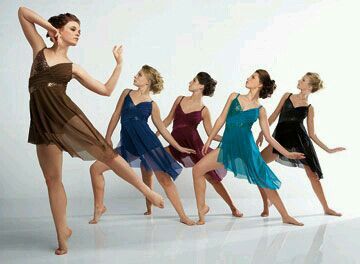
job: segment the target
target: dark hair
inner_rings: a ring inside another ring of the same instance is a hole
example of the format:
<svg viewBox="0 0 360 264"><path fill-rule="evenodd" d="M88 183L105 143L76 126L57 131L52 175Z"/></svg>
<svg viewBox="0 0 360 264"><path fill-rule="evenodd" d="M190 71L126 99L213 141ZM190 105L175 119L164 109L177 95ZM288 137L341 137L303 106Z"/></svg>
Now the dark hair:
<svg viewBox="0 0 360 264"><path fill-rule="evenodd" d="M277 87L274 80L271 79L269 74L266 70L260 69L259 69L255 71L259 75L259 79L262 85L263 85L261 91L260 89L259 97L263 99L270 97L276 88Z"/></svg>
<svg viewBox="0 0 360 264"><path fill-rule="evenodd" d="M196 76L196 77L200 84L204 85L203 94L205 96L211 96L214 94L216 83L217 85L217 81L212 78L207 72L199 72Z"/></svg>
<svg viewBox="0 0 360 264"><path fill-rule="evenodd" d="M66 13L64 14L60 14L56 16L53 16L48 19L48 22L54 27L58 29L59 29L66 25L68 22L73 21L74 21L80 24L80 20L74 15L70 13ZM49 37L48 33L45 37Z"/></svg>

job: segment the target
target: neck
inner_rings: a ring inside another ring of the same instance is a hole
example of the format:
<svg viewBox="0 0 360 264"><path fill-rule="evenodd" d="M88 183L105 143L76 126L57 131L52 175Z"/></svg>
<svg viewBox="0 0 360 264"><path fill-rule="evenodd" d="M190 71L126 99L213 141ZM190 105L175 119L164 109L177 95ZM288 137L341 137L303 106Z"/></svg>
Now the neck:
<svg viewBox="0 0 360 264"><path fill-rule="evenodd" d="M306 100L307 100L310 93L306 91L300 91L300 93L298 94L301 99Z"/></svg>
<svg viewBox="0 0 360 264"><path fill-rule="evenodd" d="M67 57L67 54L69 46L59 46L58 44L54 44L50 49L51 50L56 54L61 56L63 57Z"/></svg>
<svg viewBox="0 0 360 264"><path fill-rule="evenodd" d="M201 103L202 99L203 96L202 91L194 91L190 97L191 102L192 101Z"/></svg>
<svg viewBox="0 0 360 264"><path fill-rule="evenodd" d="M250 100L248 101L257 101L259 98L260 89L258 88L256 89L250 89L249 93L245 96Z"/></svg>
<svg viewBox="0 0 360 264"><path fill-rule="evenodd" d="M150 88L146 85L142 86L138 86L138 87L137 91L139 91L141 95L149 95L150 91Z"/></svg>

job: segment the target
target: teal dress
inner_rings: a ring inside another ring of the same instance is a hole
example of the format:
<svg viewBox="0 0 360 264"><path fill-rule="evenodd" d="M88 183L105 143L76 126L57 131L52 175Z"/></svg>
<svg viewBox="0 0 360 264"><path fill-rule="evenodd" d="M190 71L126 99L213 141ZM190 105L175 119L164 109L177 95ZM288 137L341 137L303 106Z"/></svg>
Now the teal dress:
<svg viewBox="0 0 360 264"><path fill-rule="evenodd" d="M248 180L251 184L255 184L262 188L274 189L279 189L281 182L267 165L263 159L254 139L251 129L254 122L256 122L259 116L259 111L261 107L249 109L244 111L239 103L237 95L230 105L226 120L226 125L222 140L220 143L218 148L220 149L217 161L222 163L227 170L233 172L235 177Z"/></svg>

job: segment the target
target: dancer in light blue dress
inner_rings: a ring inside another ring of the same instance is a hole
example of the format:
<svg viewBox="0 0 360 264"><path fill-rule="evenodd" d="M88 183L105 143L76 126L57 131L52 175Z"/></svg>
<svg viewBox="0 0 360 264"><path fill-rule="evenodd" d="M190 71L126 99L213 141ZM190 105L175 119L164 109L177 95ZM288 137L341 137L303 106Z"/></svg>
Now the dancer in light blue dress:
<svg viewBox="0 0 360 264"><path fill-rule="evenodd" d="M284 223L299 225L304 225L288 214L276 190L280 187L280 181L270 169L262 158L251 131L252 124L258 119L262 130L267 141L276 149L285 156L294 159L301 159L305 156L301 153L288 151L284 148L270 135L268 122L265 109L258 103L259 96L264 99L270 96L276 87L275 82L270 77L267 71L263 70L257 70L246 80L246 87L251 91L246 95L240 95L236 93L232 93L229 97L225 106L221 114L217 120L207 141L204 146L203 151L205 154L212 141L226 121L226 128L221 142L218 148L208 154L193 167L193 177L199 217L197 224L205 224L205 214L209 211L209 207L205 204L205 195L206 183L204 175L208 171L224 167L229 171L233 172L235 177L247 179L250 183L258 185L265 190L270 200L275 206L281 215Z"/></svg>

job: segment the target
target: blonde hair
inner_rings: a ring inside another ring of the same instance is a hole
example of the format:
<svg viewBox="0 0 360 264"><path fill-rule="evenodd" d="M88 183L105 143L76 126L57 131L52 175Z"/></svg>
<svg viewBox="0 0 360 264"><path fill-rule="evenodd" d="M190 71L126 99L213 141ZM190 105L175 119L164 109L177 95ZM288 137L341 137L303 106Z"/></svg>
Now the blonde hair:
<svg viewBox="0 0 360 264"><path fill-rule="evenodd" d="M143 65L142 67L142 71L143 71L147 78L150 82L150 91L151 91L155 94L157 94L161 92L162 89L163 91L163 84L164 82L162 77L158 71L154 68L148 65Z"/></svg>
<svg viewBox="0 0 360 264"><path fill-rule="evenodd" d="M323 82L320 77L318 73L310 72L308 72L304 75L307 76L309 79L309 83L312 88L312 90L311 92L313 93L321 89L323 89Z"/></svg>

